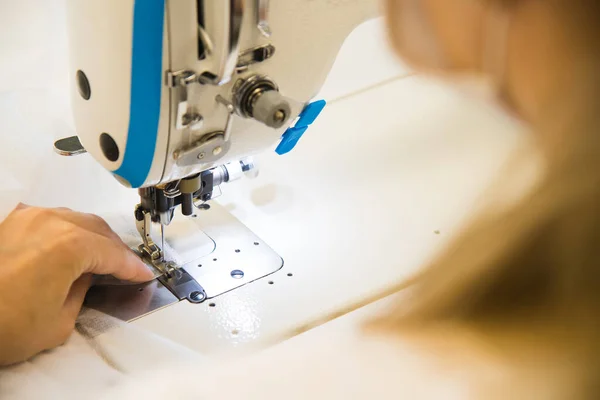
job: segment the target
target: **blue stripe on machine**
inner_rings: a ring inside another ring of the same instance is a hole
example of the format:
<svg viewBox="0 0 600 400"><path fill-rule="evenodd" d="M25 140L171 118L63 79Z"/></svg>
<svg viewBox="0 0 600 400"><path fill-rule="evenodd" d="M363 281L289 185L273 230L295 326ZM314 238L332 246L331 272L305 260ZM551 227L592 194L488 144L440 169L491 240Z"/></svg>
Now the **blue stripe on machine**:
<svg viewBox="0 0 600 400"><path fill-rule="evenodd" d="M163 80L162 61L165 0L134 0L131 77L130 116L128 134L124 157L121 165L114 173L125 179L135 188L143 185L151 168L155 152L161 106L161 93Z"/></svg>

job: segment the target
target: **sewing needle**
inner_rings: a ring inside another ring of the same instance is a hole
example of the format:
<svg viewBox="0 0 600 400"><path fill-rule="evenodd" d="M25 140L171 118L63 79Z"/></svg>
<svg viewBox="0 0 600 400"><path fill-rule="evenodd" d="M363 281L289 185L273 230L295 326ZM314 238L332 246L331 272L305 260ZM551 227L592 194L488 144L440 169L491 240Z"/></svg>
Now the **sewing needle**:
<svg viewBox="0 0 600 400"><path fill-rule="evenodd" d="M165 247L164 228L164 224L161 223L161 243L162 241L161 249L162 259L164 262L165 258Z"/></svg>

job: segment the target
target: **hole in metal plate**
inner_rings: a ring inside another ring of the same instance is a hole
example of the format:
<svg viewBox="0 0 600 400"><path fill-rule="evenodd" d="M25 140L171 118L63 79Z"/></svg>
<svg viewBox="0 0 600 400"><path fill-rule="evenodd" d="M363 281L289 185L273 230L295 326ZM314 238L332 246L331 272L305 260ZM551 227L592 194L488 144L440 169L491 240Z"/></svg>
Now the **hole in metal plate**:
<svg viewBox="0 0 600 400"><path fill-rule="evenodd" d="M231 277L235 279L242 279L244 276L244 272L241 270L235 270L231 271Z"/></svg>

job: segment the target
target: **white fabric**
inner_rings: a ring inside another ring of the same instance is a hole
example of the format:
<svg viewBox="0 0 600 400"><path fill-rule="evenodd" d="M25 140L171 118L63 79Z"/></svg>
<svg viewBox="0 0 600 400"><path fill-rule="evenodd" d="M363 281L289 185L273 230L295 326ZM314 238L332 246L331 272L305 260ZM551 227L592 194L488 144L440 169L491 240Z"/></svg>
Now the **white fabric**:
<svg viewBox="0 0 600 400"><path fill-rule="evenodd" d="M51 399L90 399L102 396L112 387L125 384L130 378L131 374L144 374L159 369L170 368L175 371L188 364L198 367L204 365L207 359L199 354L149 332L89 309L84 309L78 319L77 330L65 345L37 356L27 362L0 370L0 398L4 400Z"/></svg>
<svg viewBox="0 0 600 400"><path fill-rule="evenodd" d="M461 369L455 365L452 372L442 368L438 360L395 338L382 338L362 333L354 327L340 326L334 322L266 350L244 357L225 360L209 359L130 324L115 324L112 329L91 341L76 333L66 345L41 355L28 362L0 371L0 398L5 400L62 399L143 399L147 400L180 399L304 399L308 398L349 399L464 399L468 397L468 388Z"/></svg>
<svg viewBox="0 0 600 400"><path fill-rule="evenodd" d="M122 384L124 380L123 374L111 368L98 356L81 335L74 334L67 344L50 352L44 353L25 363L5 369L0 369L0 398L7 400L46 399L59 399L70 400L90 398L91 394L104 392L110 387L117 384Z"/></svg>
<svg viewBox="0 0 600 400"><path fill-rule="evenodd" d="M134 376L127 383L111 389L101 398L120 400L137 398L150 399L257 399L341 399L418 399L422 400L437 399L451 400L468 398L468 387L458 371L443 374L439 362L416 351L409 344L393 339L382 339L366 335L354 336L342 331L334 334L296 338L270 349L241 360L213 365L209 368L180 368L176 371L165 369L141 376Z"/></svg>

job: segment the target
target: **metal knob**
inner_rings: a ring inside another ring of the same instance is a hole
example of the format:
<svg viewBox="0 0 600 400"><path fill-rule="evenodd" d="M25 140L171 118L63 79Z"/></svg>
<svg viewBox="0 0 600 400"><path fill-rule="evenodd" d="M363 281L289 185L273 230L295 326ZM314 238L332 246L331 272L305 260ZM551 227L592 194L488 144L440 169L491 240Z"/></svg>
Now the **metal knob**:
<svg viewBox="0 0 600 400"><path fill-rule="evenodd" d="M277 129L282 127L289 121L291 114L291 107L289 102L279 91L278 87L273 80L265 76L256 75L249 78L239 80L234 87L233 103L238 114L247 118L252 118L270 127Z"/></svg>
<svg viewBox="0 0 600 400"><path fill-rule="evenodd" d="M272 90L263 92L254 102L252 109L252 115L254 119L268 126L276 129L282 127L289 118L291 114L291 107L285 98L277 91Z"/></svg>

